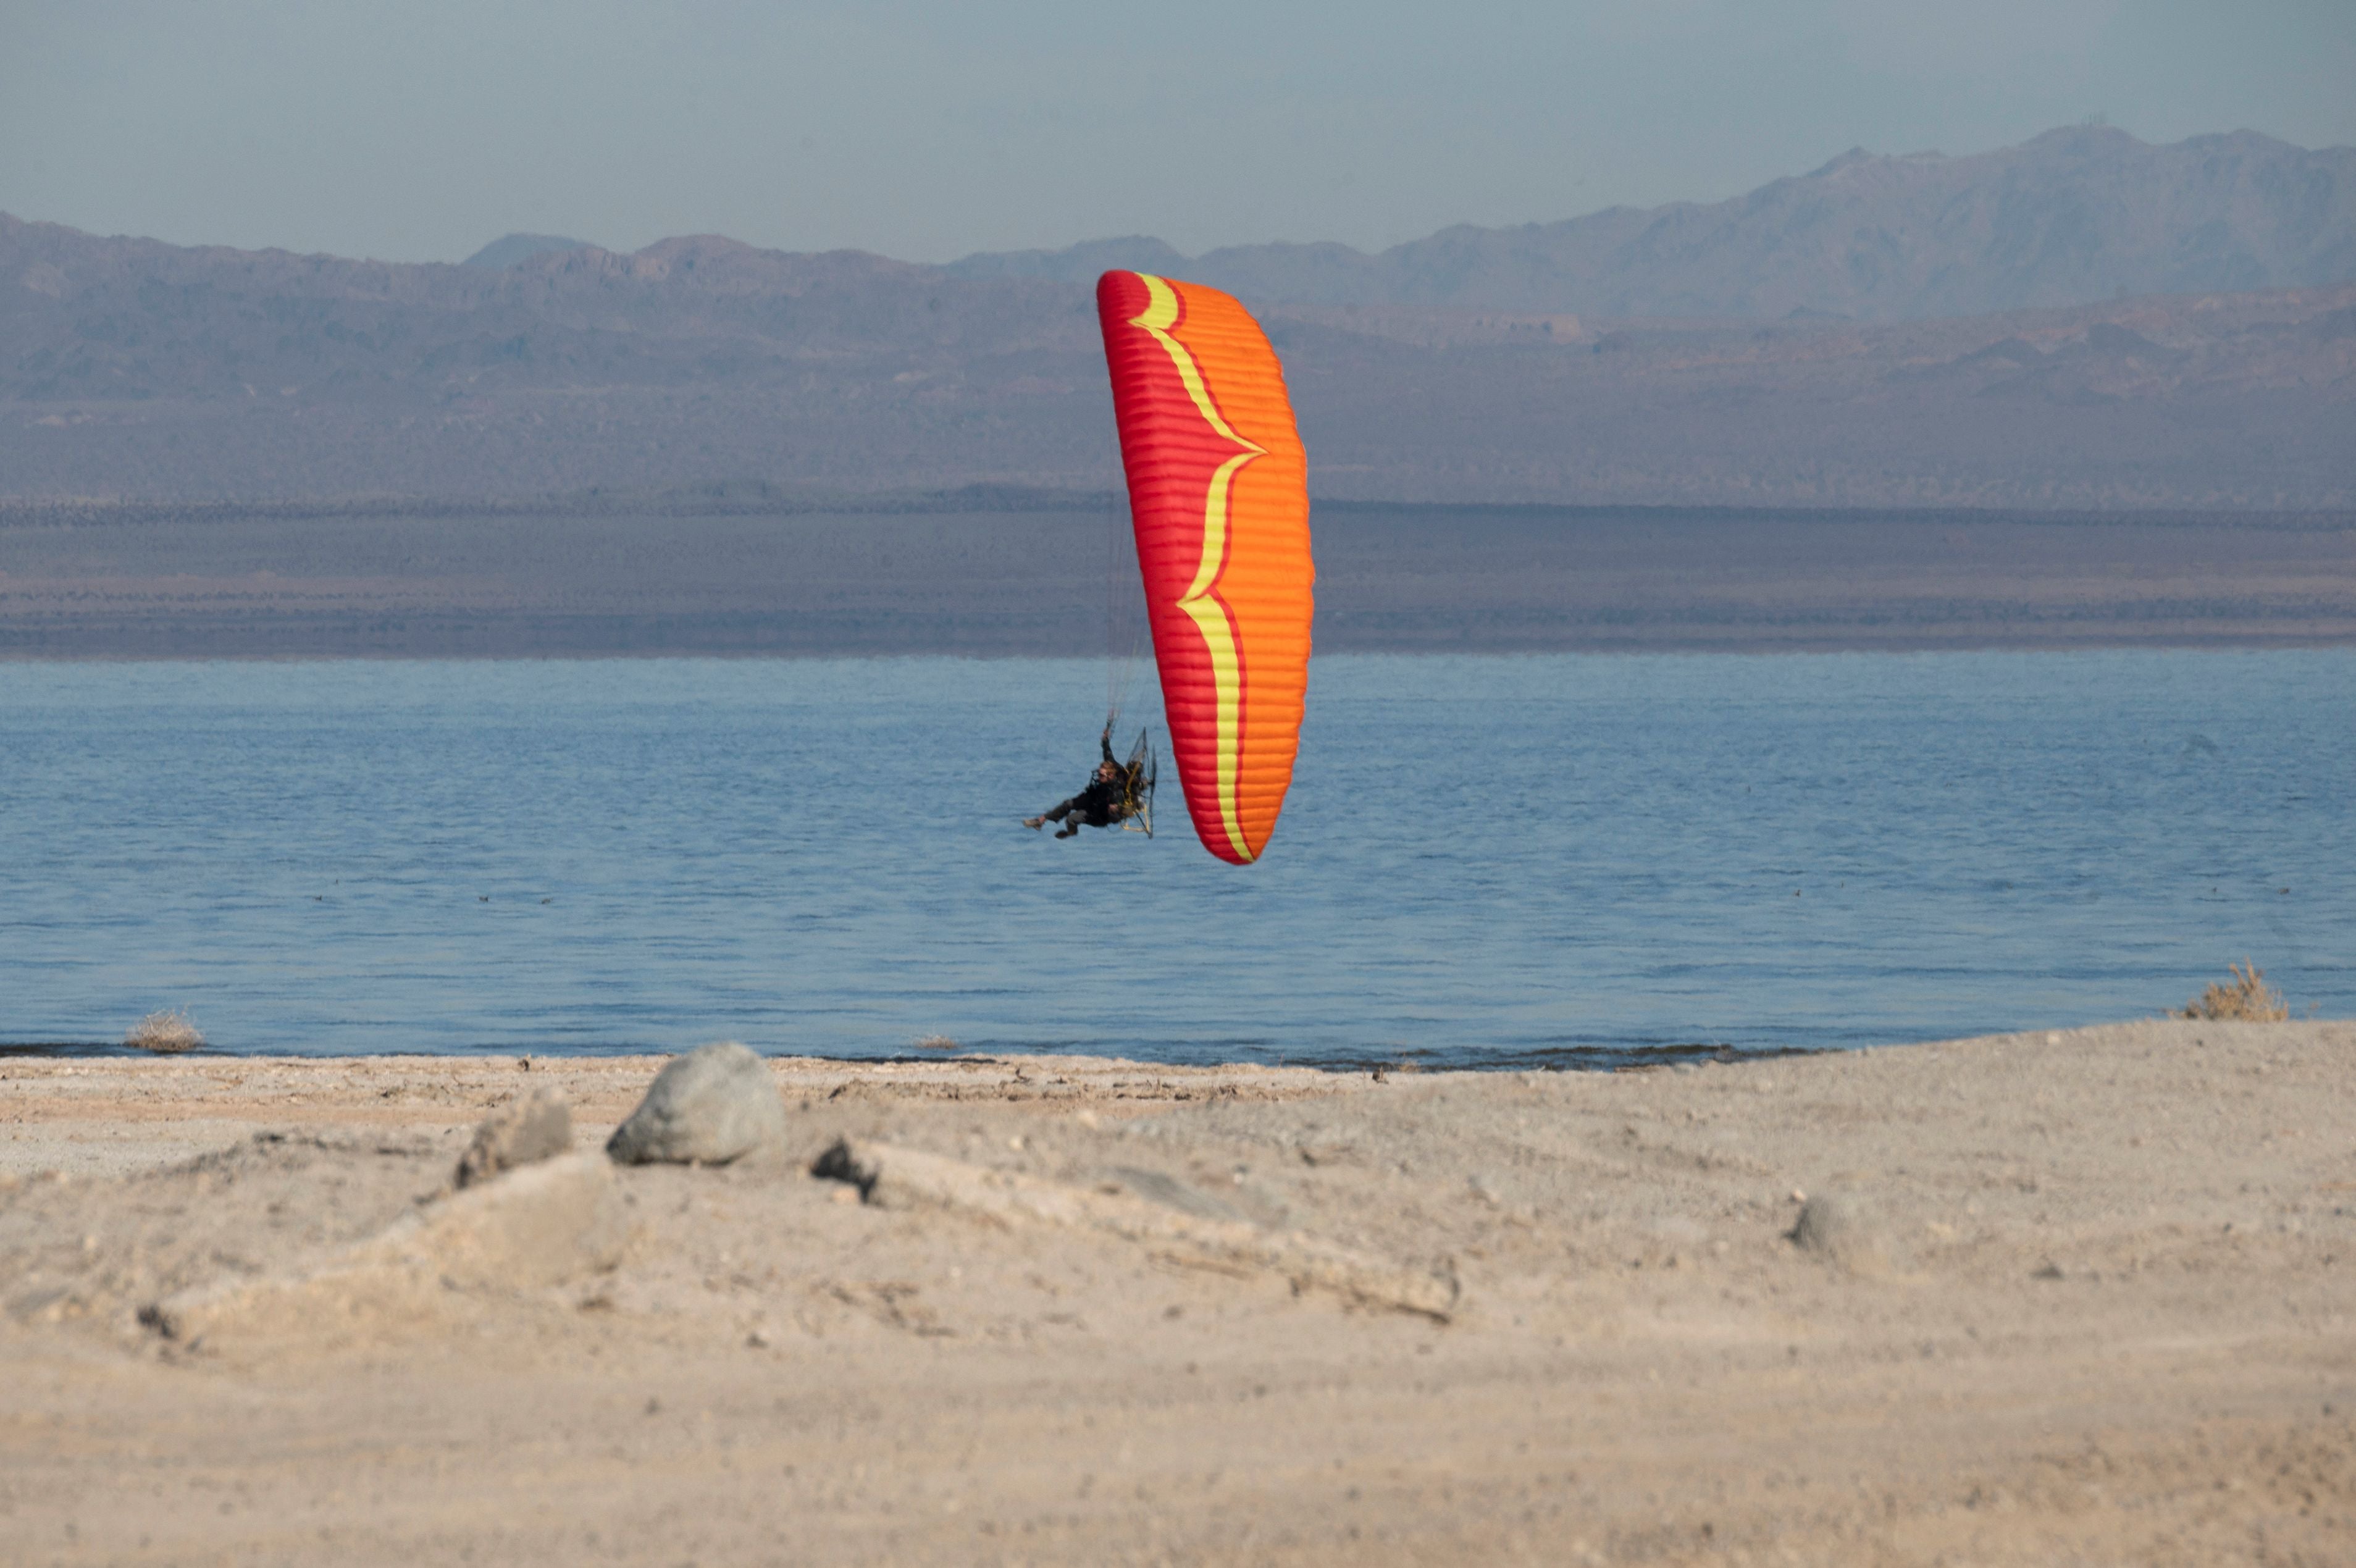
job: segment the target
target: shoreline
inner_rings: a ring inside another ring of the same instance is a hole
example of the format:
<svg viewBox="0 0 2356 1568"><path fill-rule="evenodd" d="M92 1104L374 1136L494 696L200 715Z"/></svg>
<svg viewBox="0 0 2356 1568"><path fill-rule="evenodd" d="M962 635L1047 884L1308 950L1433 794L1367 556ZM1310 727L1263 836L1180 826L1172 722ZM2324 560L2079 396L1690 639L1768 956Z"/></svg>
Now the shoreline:
<svg viewBox="0 0 2356 1568"><path fill-rule="evenodd" d="M1473 1077L1527 1072L1644 1072L1692 1065L1766 1062L1852 1050L1898 1048L1925 1041L1742 1047L1698 1042L1675 1046L1521 1047L1462 1047L1445 1058L1395 1055L1256 1061L1244 1058L1184 1062L1145 1057L1104 1058L1091 1052L1012 1051L977 1047L869 1056L814 1056L755 1051L766 1061L820 1070L922 1068L951 1062L987 1064L1120 1061L1137 1071L1182 1073L1238 1069L1298 1070L1332 1077L1459 1073ZM649 1072L674 1053L632 1048L610 1051L412 1050L313 1053L270 1049L230 1050L209 1047L165 1053L114 1042L0 1042L0 1061L95 1064L168 1061L195 1066L243 1062L351 1063L381 1066L425 1062L515 1064L527 1060L552 1068L563 1062L646 1064Z"/></svg>
<svg viewBox="0 0 2356 1568"><path fill-rule="evenodd" d="M1355 1074L1001 1056L889 1064L770 1058L790 1132L780 1158L716 1168L617 1167L631 1234L615 1262L550 1283L425 1282L413 1295L173 1340L139 1319L174 1290L304 1278L438 1191L477 1118L527 1086L562 1090L584 1152L635 1103L662 1058L0 1059L0 1502L28 1557L79 1564L287 1554L363 1563L449 1560L466 1547L504 1563L1101 1561L1721 1563L2326 1562L2356 1528L2356 1023L2144 1022L1638 1072ZM930 1197L881 1204L809 1170L836 1139L931 1174ZM1404 1309L1357 1281L1376 1266L1447 1287L1446 1305ZM1202 1254L1204 1233L1268 1239L1223 1261Z"/></svg>
<svg viewBox="0 0 2356 1568"><path fill-rule="evenodd" d="M1345 647L1324 650L1319 657L1436 658L1609 657L1804 657L1862 653L1903 657L1934 654L2034 654L2169 651L2227 653L2345 650L2356 646L2356 625L2309 630L2160 631L2031 639L1997 638L1828 639L1537 641L1467 647L1448 647L1443 637L1419 645ZM276 664L341 662L491 662L696 660L745 661L927 660L1101 662L1101 655L993 648L741 648L716 644L647 650L627 647L500 650L338 650L325 645L315 650L34 651L0 648L0 664L35 665L208 663Z"/></svg>
<svg viewBox="0 0 2356 1568"><path fill-rule="evenodd" d="M1109 522L1102 510L581 515L390 510L317 517L230 509L220 514L134 511L87 528L0 523L0 660L193 658L1102 657ZM2356 513L1974 514L1890 510L1398 507L1331 508L1318 532L1317 648L1323 652L1896 651L2153 647L2344 647L2356 643Z"/></svg>

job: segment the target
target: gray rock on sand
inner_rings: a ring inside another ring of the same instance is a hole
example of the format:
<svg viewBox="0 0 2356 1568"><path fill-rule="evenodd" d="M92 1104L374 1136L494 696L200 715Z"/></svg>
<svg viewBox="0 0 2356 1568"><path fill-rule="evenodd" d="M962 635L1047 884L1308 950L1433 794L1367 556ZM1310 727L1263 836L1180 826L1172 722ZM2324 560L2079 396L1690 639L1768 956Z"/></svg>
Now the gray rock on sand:
<svg viewBox="0 0 2356 1568"><path fill-rule="evenodd" d="M769 1069L761 1058L741 1044L722 1041L673 1058L658 1075L642 1101L609 1139L605 1152L616 1162L629 1164L696 1162L719 1165L784 1144L787 1131L783 1101Z"/></svg>
<svg viewBox="0 0 2356 1568"><path fill-rule="evenodd" d="M1852 1192L1822 1192L1806 1199L1789 1238L1801 1249L1854 1272L1873 1273L1888 1270L1890 1261L1885 1229L1874 1206L1865 1197Z"/></svg>
<svg viewBox="0 0 2356 1568"><path fill-rule="evenodd" d="M464 1188L511 1169L542 1161L568 1151L573 1138L570 1107L560 1090L543 1085L496 1109L478 1124L470 1145L459 1162L455 1176L455 1186Z"/></svg>

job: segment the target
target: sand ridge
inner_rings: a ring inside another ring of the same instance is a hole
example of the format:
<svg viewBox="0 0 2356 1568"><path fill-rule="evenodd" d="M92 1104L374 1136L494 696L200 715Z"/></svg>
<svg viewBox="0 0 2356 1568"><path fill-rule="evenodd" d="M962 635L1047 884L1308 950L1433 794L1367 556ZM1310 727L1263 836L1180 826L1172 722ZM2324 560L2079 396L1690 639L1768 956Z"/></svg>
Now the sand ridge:
<svg viewBox="0 0 2356 1568"><path fill-rule="evenodd" d="M784 1155L730 1167L617 1170L632 1234L618 1267L531 1288L443 1288L428 1315L184 1344L141 1324L141 1306L210 1279L272 1275L379 1232L443 1187L477 1118L527 1084L562 1087L589 1149L644 1090L657 1058L0 1060L0 1521L28 1562L982 1562L2335 1563L2356 1536L2356 1025L2165 1021L1815 1057L1611 1074L1330 1074L1245 1067L1190 1070L1078 1057L772 1062L792 1133ZM1219 1265L1136 1235L934 1204L878 1206L807 1166L840 1137L1072 1193L1160 1193L1197 1214L1454 1282L1446 1321L1298 1285L1281 1261ZM1834 1255L1794 1245L1802 1195L1849 1204L1860 1244Z"/></svg>

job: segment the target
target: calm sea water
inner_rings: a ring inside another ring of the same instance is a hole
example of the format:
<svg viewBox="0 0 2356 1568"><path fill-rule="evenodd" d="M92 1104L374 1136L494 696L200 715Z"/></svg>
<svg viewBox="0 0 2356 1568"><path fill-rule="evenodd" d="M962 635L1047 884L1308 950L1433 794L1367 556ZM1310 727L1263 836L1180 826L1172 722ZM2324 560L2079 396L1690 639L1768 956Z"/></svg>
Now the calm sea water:
<svg viewBox="0 0 2356 1568"><path fill-rule="evenodd" d="M299 1053L672 1050L728 1036L769 1052L887 1057L937 1033L974 1048L1102 1052L1167 1060L1597 1064L1660 1049L1838 1047L2157 1014L2248 955L2302 1008L2356 1015L2356 650L1714 657L1325 658L1316 663L1298 780L1269 856L1238 871L1196 846L1167 765L1156 839L1092 831L1061 843L1016 824L1082 783L1101 715L1102 670L1071 661L864 660L13 664L0 673L0 1042L111 1042L149 1010L186 1005L218 1050Z"/></svg>

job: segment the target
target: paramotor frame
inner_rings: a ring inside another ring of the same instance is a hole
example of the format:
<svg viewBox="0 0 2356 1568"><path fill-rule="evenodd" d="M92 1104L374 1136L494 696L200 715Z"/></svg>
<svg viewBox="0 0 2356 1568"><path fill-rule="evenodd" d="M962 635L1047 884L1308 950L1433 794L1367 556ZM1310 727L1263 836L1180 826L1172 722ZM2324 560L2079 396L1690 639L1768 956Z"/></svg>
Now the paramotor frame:
<svg viewBox="0 0 2356 1568"><path fill-rule="evenodd" d="M1123 793L1118 826L1124 832L1141 832L1150 838L1152 834L1152 803L1159 762L1151 743L1150 729L1141 729L1122 769Z"/></svg>

